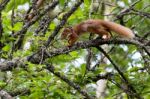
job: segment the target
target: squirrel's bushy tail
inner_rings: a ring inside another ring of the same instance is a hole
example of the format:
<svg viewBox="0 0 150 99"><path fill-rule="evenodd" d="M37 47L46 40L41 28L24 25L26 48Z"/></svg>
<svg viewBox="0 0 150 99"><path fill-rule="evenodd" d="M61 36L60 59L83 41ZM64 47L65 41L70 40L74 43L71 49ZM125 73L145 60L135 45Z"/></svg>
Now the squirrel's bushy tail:
<svg viewBox="0 0 150 99"><path fill-rule="evenodd" d="M102 25L106 27L112 31L113 31L124 37L130 38L134 38L135 36L133 32L131 32L133 31L128 28L113 22L107 21L101 21Z"/></svg>

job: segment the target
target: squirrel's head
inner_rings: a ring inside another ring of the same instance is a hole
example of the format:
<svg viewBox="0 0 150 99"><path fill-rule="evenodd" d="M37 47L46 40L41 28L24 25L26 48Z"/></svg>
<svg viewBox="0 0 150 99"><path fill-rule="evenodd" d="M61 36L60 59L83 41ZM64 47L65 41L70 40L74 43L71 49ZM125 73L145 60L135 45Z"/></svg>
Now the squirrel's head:
<svg viewBox="0 0 150 99"><path fill-rule="evenodd" d="M64 29L61 35L61 39L68 39L69 37L73 32L73 28L72 27L68 27Z"/></svg>

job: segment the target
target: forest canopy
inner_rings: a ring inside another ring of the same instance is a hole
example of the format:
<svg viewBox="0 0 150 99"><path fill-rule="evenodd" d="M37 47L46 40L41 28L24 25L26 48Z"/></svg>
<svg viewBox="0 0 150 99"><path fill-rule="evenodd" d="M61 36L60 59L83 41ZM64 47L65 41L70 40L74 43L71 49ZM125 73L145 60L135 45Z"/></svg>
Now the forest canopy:
<svg viewBox="0 0 150 99"><path fill-rule="evenodd" d="M148 99L150 96L150 33L150 0L0 0L0 98L5 99L49 99L127 99ZM135 36L134 38L129 38L123 37L112 31L123 31L118 27L114 26L119 23L122 27L126 27L132 31ZM104 20L104 22L111 22L116 24L111 25L111 29L107 25L95 25L90 27L91 24L95 24L96 22L86 24L86 20L90 20L88 19ZM99 30L101 33L108 32L109 38L104 39L102 34L100 35L92 33ZM62 39L62 34L64 30L67 34L66 39ZM83 35L79 35L79 31L86 31ZM65 31L66 27L70 32ZM74 42L70 46L69 45L70 42ZM77 41L76 38L80 38Z"/></svg>

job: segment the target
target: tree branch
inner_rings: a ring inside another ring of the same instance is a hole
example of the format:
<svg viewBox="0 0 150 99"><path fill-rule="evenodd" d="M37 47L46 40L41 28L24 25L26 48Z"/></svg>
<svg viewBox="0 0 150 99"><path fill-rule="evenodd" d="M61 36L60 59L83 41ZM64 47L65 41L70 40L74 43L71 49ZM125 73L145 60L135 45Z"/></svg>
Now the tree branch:
<svg viewBox="0 0 150 99"><path fill-rule="evenodd" d="M53 74L61 79L65 82L70 86L74 88L75 89L84 96L87 98L85 99L93 99L95 98L89 95L88 94L85 90L82 90L80 86L71 81L64 75L60 74L60 72L56 72L55 69L55 67L51 65L47 64L47 68L46 66L47 70L48 70L53 73Z"/></svg>
<svg viewBox="0 0 150 99"><path fill-rule="evenodd" d="M15 41L14 49L16 49L16 50L20 48L22 44L24 37L29 27L32 25L44 15L46 14L44 13L46 13L50 10L54 8L55 8L55 6L60 2L56 0L57 1L55 1L50 5L40 14L35 16L32 20L28 22L23 26L21 30L16 33L15 34L14 36L20 35L16 42Z"/></svg>
<svg viewBox="0 0 150 99"><path fill-rule="evenodd" d="M0 5L0 12L4 9L10 0L2 0L2 1Z"/></svg>
<svg viewBox="0 0 150 99"><path fill-rule="evenodd" d="M0 70L4 71L11 70L11 69L16 67L19 66L23 66L23 67L27 65L23 63L26 61L28 61L35 64L40 64L38 63L42 60L40 59L43 58L43 61L48 58L53 58L51 57L57 56L62 54L66 54L73 51L81 49L86 49L86 48L98 46L106 44L117 44L115 45L122 44L130 44L135 45L142 48L142 47L146 45L143 43L141 43L135 40L132 40L120 38L116 39L115 37L115 39L111 39L107 40L96 39L84 42L79 42L75 44L71 47L67 47L56 49L53 51L44 50L40 51L37 52L32 55L26 57L21 59L20 58L16 59L14 59L11 61L7 61L0 64Z"/></svg>
<svg viewBox="0 0 150 99"><path fill-rule="evenodd" d="M136 45L142 47L144 46L144 44L139 42L135 40L123 39L122 37L121 39L119 38L117 39L104 40L98 39L92 40L84 42L74 44L72 47L66 47L58 49L57 49L54 51L46 51L46 50L41 53L40 51L28 57L28 61L30 61L30 62L38 64L41 59L41 56L44 55L43 59L46 60L44 59L49 58L62 54L66 54L72 51L81 49L85 49L91 47L93 47L105 44L131 44Z"/></svg>
<svg viewBox="0 0 150 99"><path fill-rule="evenodd" d="M130 96L133 97L133 96L139 99L142 99L140 95L136 92L135 88L130 84L128 80L123 73L119 68L120 67L116 65L110 57L102 48L97 46L96 48L103 53L112 64L118 73L119 73L123 80L126 84L128 88L127 87L128 91L126 91L130 93L131 94L126 93Z"/></svg>
<svg viewBox="0 0 150 99"><path fill-rule="evenodd" d="M0 90L0 98L3 99L13 99L13 98L10 94L3 90Z"/></svg>

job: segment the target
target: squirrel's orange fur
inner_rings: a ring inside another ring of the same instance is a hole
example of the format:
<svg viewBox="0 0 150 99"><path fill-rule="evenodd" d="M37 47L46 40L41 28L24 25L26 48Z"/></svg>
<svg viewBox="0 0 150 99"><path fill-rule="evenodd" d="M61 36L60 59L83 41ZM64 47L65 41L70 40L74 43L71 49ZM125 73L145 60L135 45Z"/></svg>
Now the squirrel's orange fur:
<svg viewBox="0 0 150 99"><path fill-rule="evenodd" d="M132 31L128 28L113 22L101 20L99 19L91 19L84 21L78 24L73 27L65 28L62 33L61 36L62 39L68 39L69 46L72 46L76 41L80 35L86 32L98 34L98 35L102 36L103 39L109 39L111 37L110 32L111 31L112 31L124 37L129 38L134 38L134 35Z"/></svg>

